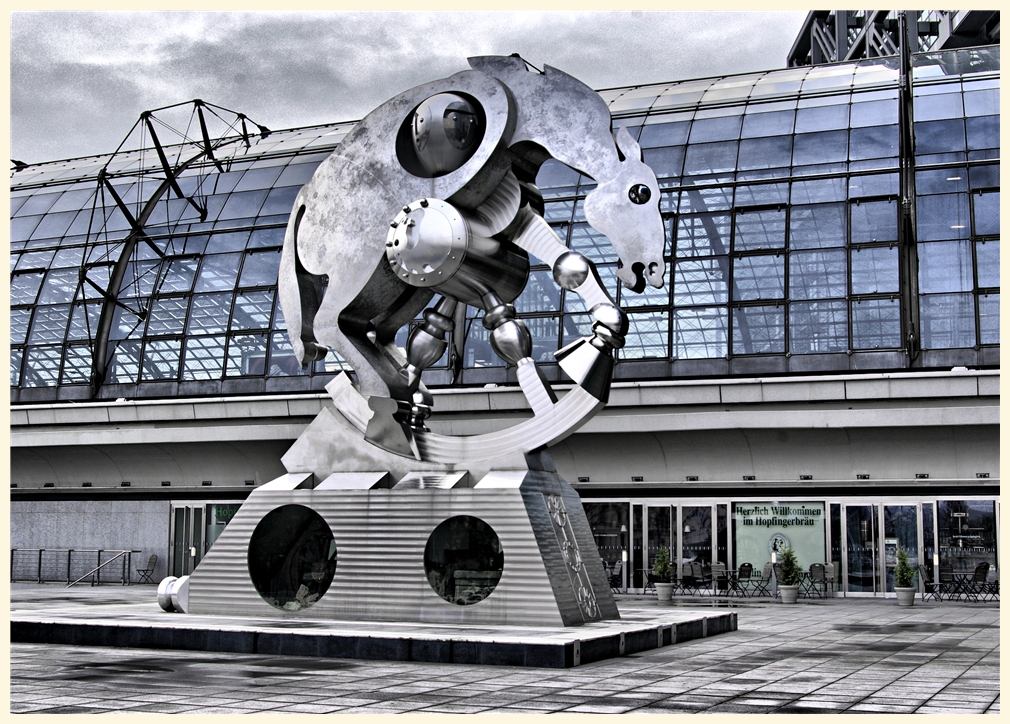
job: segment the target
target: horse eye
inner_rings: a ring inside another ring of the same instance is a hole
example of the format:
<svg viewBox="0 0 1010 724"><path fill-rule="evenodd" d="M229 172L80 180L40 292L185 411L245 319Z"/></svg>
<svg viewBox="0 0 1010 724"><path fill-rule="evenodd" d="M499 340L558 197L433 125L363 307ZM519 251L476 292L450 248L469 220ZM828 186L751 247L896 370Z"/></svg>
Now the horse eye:
<svg viewBox="0 0 1010 724"><path fill-rule="evenodd" d="M648 186L641 184L632 185L628 192L629 198L633 203L640 205L647 203L651 197L651 192Z"/></svg>

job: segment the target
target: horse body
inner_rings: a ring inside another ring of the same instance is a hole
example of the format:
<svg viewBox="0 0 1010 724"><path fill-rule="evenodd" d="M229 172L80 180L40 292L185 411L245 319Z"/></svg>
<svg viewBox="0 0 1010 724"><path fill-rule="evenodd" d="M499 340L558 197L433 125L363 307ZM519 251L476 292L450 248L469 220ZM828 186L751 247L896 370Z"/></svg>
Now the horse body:
<svg viewBox="0 0 1010 724"><path fill-rule="evenodd" d="M280 270L279 294L294 352L304 365L322 357L331 347L353 366L361 394L409 402L419 382L409 380L404 353L392 343L396 331L420 313L439 289L414 285L398 277L387 262L383 242L397 213L421 199L445 200L479 220L482 202L491 204L512 168L527 182L549 156L592 176L598 183L585 203L588 223L607 235L622 259L621 277L626 286L640 290L646 282L662 287L663 228L658 208L658 185L650 168L641 162L638 145L622 128L615 142L606 105L592 89L550 66L542 73L528 72L519 58L471 58L472 69L408 90L381 105L359 122L298 194L285 237ZM404 158L404 129L415 108L426 99L444 91L464 94L478 102L486 119L485 133L474 155L454 171L432 178L419 176ZM535 253L551 265L565 249L555 240ZM655 195L652 203L629 200L629 188L637 183L648 188L644 196ZM495 237L507 244L517 236L520 212L510 228ZM321 279L324 274L331 280L323 293Z"/></svg>

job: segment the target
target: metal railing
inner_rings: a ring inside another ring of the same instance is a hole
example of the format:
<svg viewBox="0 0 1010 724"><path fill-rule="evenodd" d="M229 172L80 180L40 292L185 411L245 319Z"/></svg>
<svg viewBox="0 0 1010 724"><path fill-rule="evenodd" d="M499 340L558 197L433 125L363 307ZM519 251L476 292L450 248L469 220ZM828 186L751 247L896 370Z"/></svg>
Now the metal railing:
<svg viewBox="0 0 1010 724"><path fill-rule="evenodd" d="M66 582L67 588L90 577L92 586L104 583L117 583L129 586L132 582L132 553L140 553L140 550L72 549L57 549L11 548L11 582ZM111 563L119 561L121 565L105 568ZM101 579L104 571L106 578Z"/></svg>

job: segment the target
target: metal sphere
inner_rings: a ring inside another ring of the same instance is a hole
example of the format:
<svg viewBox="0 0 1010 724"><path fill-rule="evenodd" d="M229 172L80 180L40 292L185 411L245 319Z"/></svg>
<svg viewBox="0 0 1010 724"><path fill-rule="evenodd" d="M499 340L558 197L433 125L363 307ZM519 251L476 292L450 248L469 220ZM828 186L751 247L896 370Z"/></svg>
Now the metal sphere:
<svg viewBox="0 0 1010 724"><path fill-rule="evenodd" d="M590 262L581 253L569 251L561 255L555 262L553 269L553 277L556 283L564 289L573 290L582 285L588 277L590 272Z"/></svg>
<svg viewBox="0 0 1010 724"><path fill-rule="evenodd" d="M414 112L412 140L417 158L424 170L433 177L440 176L460 168L476 152L481 135L479 116L472 103L460 96L452 93L441 93L430 97L421 103Z"/></svg>

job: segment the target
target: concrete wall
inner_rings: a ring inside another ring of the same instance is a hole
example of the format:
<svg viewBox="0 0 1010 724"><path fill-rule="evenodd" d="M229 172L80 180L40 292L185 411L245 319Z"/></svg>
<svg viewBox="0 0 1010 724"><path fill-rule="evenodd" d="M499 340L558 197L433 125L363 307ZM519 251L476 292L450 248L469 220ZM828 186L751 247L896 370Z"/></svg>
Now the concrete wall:
<svg viewBox="0 0 1010 724"><path fill-rule="evenodd" d="M169 501L16 501L11 501L11 519L10 548L16 548L141 550L132 557L133 568L145 565L150 555L155 553L159 557L153 580L159 581L167 575L170 514ZM117 562L110 565L112 578L121 570ZM134 571L131 579L137 579Z"/></svg>

